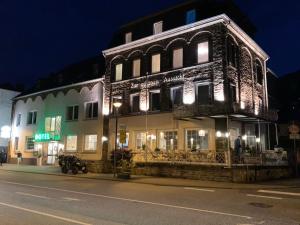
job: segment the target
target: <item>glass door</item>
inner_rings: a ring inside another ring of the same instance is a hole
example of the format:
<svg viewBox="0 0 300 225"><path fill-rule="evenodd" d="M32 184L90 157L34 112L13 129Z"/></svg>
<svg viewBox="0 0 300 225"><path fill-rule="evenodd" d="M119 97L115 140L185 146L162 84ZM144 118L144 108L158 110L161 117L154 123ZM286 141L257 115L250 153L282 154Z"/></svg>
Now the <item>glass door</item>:
<svg viewBox="0 0 300 225"><path fill-rule="evenodd" d="M51 165L55 164L55 160L58 153L58 143L56 142L49 142L48 147L47 162L47 164L51 164Z"/></svg>

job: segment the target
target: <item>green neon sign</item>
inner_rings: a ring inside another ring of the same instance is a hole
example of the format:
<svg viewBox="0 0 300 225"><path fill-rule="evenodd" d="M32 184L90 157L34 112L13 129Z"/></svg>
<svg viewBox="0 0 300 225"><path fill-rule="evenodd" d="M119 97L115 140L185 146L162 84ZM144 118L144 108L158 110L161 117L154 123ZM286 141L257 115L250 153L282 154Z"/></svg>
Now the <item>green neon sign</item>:
<svg viewBox="0 0 300 225"><path fill-rule="evenodd" d="M48 133L37 133L36 135L35 133L34 140L36 142L41 142L52 141L52 140L56 141L60 140L60 135L55 135Z"/></svg>

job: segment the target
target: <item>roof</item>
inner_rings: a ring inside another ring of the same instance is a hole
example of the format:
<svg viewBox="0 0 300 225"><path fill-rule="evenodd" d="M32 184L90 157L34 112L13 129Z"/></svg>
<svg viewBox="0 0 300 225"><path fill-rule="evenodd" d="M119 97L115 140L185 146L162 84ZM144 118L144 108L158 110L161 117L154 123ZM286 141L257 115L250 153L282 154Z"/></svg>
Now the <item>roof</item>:
<svg viewBox="0 0 300 225"><path fill-rule="evenodd" d="M50 74L45 78L39 79L34 86L27 90L23 92L20 96L28 95L29 94L64 86L73 84L87 81L99 78L103 76L105 69L105 65L103 56L96 56L70 65L55 73Z"/></svg>

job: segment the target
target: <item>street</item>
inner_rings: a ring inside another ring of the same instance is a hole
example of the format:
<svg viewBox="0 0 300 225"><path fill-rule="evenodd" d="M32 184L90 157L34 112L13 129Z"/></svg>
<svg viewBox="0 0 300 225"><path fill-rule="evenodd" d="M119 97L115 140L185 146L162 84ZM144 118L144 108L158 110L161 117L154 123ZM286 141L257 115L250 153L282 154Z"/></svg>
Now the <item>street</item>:
<svg viewBox="0 0 300 225"><path fill-rule="evenodd" d="M300 225L300 187L264 189L246 188L242 189L205 188L165 186L116 181L89 179L49 175L25 173L0 170L1 179L0 184L0 225L47 224L80 224L84 225L91 224L131 224L144 225L148 224L163 225L203 224L208 225L248 225L252 224L275 225Z"/></svg>

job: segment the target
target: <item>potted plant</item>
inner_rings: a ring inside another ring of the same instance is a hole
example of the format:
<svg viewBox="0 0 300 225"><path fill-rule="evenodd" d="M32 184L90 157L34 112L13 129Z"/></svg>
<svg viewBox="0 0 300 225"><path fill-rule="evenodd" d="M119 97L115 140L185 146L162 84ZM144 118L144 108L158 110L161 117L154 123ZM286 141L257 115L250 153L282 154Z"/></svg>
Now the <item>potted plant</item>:
<svg viewBox="0 0 300 225"><path fill-rule="evenodd" d="M120 150L112 151L111 158L111 162L113 166L114 164L114 160L116 160L116 167L117 177L125 179L129 179L131 175L132 163L132 151L127 149L118 149Z"/></svg>

